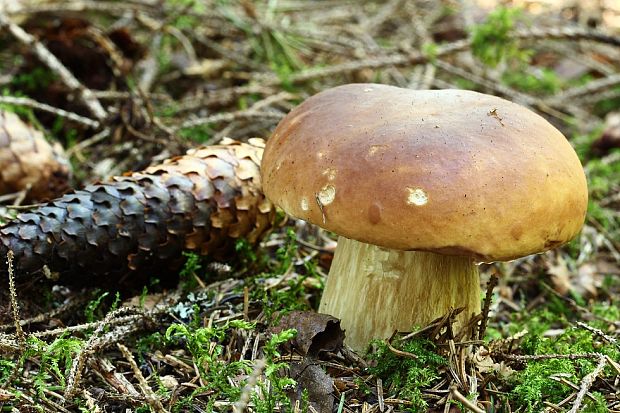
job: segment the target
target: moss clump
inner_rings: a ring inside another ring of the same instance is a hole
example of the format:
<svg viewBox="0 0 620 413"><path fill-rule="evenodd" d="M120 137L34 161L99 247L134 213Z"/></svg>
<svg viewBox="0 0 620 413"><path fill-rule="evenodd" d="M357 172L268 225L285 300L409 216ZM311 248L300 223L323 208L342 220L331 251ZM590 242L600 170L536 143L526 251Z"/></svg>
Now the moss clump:
<svg viewBox="0 0 620 413"><path fill-rule="evenodd" d="M241 374L248 375L252 369L250 360L226 361L223 355L225 350L224 342L231 336L234 329L241 330L251 330L255 328L254 324L239 320L233 320L220 326L206 327L200 327L194 321L188 325L182 324L172 324L165 333L165 339L169 345L181 344L188 349L205 385L199 391L212 393L214 395L234 400L239 397L240 387L232 385L228 379Z"/></svg>
<svg viewBox="0 0 620 413"><path fill-rule="evenodd" d="M394 348L412 354L417 358L407 358L395 354L383 341L375 341L376 351L371 356L374 366L370 368L370 372L383 380L384 391L387 396L409 401L410 405L404 407L407 411L416 412L426 411L427 403L423 398L421 389L432 387L435 383L441 379L441 369L447 366L447 360L438 354L435 344L425 339L415 339L403 342L394 342Z"/></svg>
<svg viewBox="0 0 620 413"><path fill-rule="evenodd" d="M584 377L595 369L598 358L558 358L539 360L529 360L523 370L519 371L511 378L510 383L513 387L509 396L523 411L530 412L542 411L545 407L543 400L553 403L558 403L573 393L574 389L561 382L560 378L567 380L578 385ZM615 360L620 359L620 352L618 348L605 343L598 337L586 329L575 327L567 327L563 333L554 337L544 337L543 334L551 324L552 314L546 310L529 318L527 323L531 330L524 338L520 348L523 354L532 356L543 355L576 355L588 353L596 353L606 355ZM600 397L596 397L596 401L589 399L584 400L585 411L596 412L605 411L605 401ZM569 323L562 322L563 318L556 315L556 325L559 321L562 327ZM603 371L603 375L608 374L613 375L609 367ZM591 390L592 394L600 396L595 390Z"/></svg>
<svg viewBox="0 0 620 413"><path fill-rule="evenodd" d="M481 24L474 26L471 33L472 47L472 51L475 56L488 66L495 67L501 62L507 59L515 59L521 61L526 61L530 52L521 50L513 32L517 22L523 17L523 12L519 9L500 7L488 15L487 20Z"/></svg>

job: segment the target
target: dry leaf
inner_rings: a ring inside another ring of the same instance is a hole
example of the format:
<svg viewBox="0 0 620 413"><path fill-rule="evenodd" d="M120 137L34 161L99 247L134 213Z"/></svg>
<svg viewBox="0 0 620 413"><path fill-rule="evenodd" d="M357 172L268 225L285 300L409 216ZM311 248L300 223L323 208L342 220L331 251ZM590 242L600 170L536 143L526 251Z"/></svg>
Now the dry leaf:
<svg viewBox="0 0 620 413"><path fill-rule="evenodd" d="M273 329L275 333L288 329L295 329L298 333L291 343L292 347L302 355L312 357L317 357L319 353L325 351L336 352L341 348L345 335L344 331L340 328L340 320L328 315L307 311L294 311L282 317L280 323Z"/></svg>
<svg viewBox="0 0 620 413"><path fill-rule="evenodd" d="M319 413L331 413L334 405L334 398L332 394L333 388L333 379L318 365L305 362L300 363L292 363L290 366L290 377L296 381L297 385L294 390L289 393L293 406L297 400L301 401L304 390L307 391L309 404Z"/></svg>

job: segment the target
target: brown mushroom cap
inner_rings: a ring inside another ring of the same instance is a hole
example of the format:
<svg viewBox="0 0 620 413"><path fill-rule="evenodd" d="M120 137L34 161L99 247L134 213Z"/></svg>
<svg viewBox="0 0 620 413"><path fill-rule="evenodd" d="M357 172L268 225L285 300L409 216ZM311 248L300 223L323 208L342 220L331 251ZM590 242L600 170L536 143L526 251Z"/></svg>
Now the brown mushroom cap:
<svg viewBox="0 0 620 413"><path fill-rule="evenodd" d="M267 145L262 162L263 187L267 196L289 214L321 226L345 237L391 249L431 251L451 255L467 255L483 261L508 260L553 248L573 238L583 225L587 204L587 185L580 161L565 137L542 117L523 107L500 98L466 90L412 90L377 84L351 84L330 89L308 99L292 111L281 121Z"/></svg>

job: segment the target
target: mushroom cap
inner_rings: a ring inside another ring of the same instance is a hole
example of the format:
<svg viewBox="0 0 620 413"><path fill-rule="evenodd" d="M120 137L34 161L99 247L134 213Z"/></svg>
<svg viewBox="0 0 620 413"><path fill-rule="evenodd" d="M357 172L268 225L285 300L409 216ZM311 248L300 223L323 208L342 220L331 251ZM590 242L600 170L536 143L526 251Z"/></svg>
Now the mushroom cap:
<svg viewBox="0 0 620 413"><path fill-rule="evenodd" d="M268 198L291 215L318 225L345 237L391 249L428 251L450 255L465 255L481 261L508 260L553 248L568 241L578 233L584 222L588 196L586 179L578 157L565 137L545 119L526 108L497 97L464 90L412 90L377 84L350 84L327 90L311 97L293 110L280 122L267 144L262 161L263 188Z"/></svg>

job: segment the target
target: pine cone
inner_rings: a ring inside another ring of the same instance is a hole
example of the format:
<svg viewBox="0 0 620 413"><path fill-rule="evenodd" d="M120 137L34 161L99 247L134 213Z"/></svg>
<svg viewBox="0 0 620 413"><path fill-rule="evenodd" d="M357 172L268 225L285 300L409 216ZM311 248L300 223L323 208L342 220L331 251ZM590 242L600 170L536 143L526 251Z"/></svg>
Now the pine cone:
<svg viewBox="0 0 620 413"><path fill-rule="evenodd" d="M48 143L41 132L24 123L18 116L13 113L0 110L0 194L12 193L27 189L26 199L31 201L52 199L69 190L69 182L71 174L68 161L65 156L60 145L53 146Z"/></svg>
<svg viewBox="0 0 620 413"><path fill-rule="evenodd" d="M123 177L115 177L109 182L97 183L63 196L30 212L21 214L17 218L0 229L0 253L4 256L9 248L14 252L17 278L42 270L44 265L64 283L85 284L110 282L137 271L159 277L178 270L183 261L182 251L188 250L220 258L234 246L235 240L243 237L253 243L271 227L275 214L274 206L264 197L261 188L259 166L265 142L259 139L253 139L250 144L230 141L223 145L204 147L188 151L187 155L173 158L163 163Z"/></svg>

